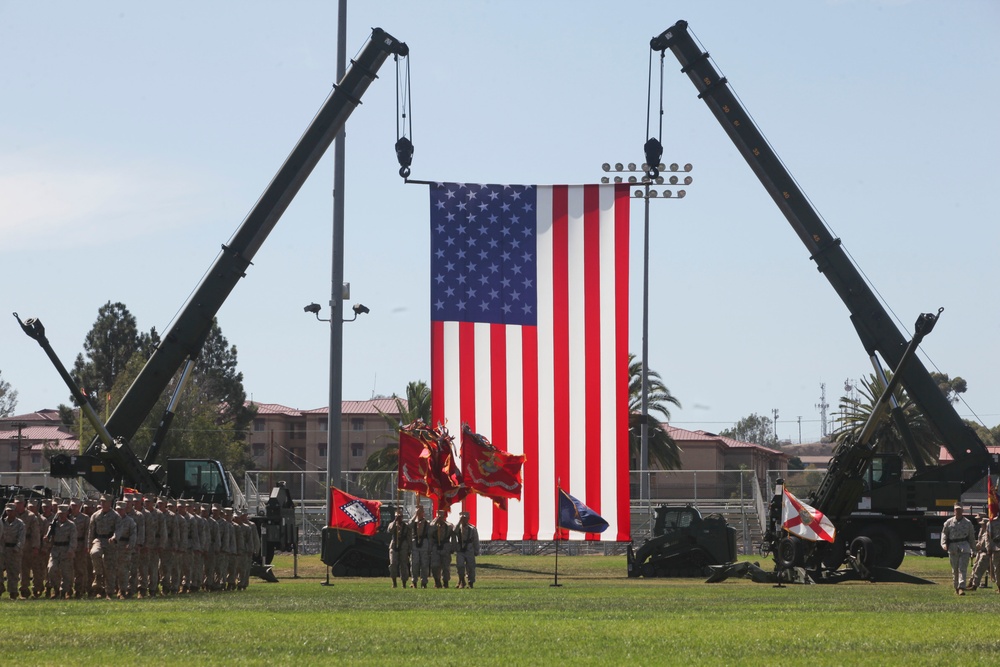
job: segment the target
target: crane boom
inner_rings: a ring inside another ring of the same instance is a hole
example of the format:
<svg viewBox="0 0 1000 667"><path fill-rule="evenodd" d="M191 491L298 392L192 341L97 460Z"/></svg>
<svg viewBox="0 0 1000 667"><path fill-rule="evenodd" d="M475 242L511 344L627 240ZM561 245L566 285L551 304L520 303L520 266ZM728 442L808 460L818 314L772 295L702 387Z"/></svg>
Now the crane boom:
<svg viewBox="0 0 1000 667"><path fill-rule="evenodd" d="M116 490L124 484L146 491L161 491L161 482L150 470L170 421L173 398L145 460L139 460L128 444L153 409L179 369L186 363L185 378L211 331L215 316L252 262L253 258L320 159L342 129L387 57L408 55L408 46L379 28L374 28L369 40L325 101L263 193L218 256L104 425L86 402L85 397L59 361L45 337L42 323L34 318L21 323L22 329L42 346L99 434L79 459L88 462L85 466L53 461L53 475L58 467L61 476L75 470L102 491Z"/></svg>

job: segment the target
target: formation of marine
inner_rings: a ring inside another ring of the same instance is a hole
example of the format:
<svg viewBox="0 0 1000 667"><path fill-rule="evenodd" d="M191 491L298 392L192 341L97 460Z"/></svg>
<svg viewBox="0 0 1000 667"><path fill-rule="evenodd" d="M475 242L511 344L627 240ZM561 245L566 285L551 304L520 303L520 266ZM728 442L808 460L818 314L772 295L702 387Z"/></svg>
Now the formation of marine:
<svg viewBox="0 0 1000 667"><path fill-rule="evenodd" d="M252 555L260 552L260 534L245 512L186 500L178 500L128 493L120 501L104 495L94 502L71 498L61 502L18 499L6 505L0 524L0 597L6 592L11 599L48 598L70 598L127 599L210 591L245 590L249 584Z"/></svg>
<svg viewBox="0 0 1000 667"><path fill-rule="evenodd" d="M433 577L435 588L449 588L451 576L451 553L456 554L456 567L459 579L457 588L473 588L476 580L476 559L480 551L479 537L477 527L469 522L469 514L462 511L458 523L453 525L448 522L446 510L439 510L433 520L427 521L423 507L418 505L413 519L406 521L402 509L397 509L393 521L386 527L390 536L389 555L392 586L397 587L397 579L401 579L403 589L411 581L413 588L427 588L429 579Z"/></svg>

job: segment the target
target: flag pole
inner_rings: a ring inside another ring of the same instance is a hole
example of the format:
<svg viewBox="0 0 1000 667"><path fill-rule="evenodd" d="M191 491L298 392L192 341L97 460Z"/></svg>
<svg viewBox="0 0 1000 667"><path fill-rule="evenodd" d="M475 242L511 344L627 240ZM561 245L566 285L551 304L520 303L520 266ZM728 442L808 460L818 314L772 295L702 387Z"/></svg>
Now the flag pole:
<svg viewBox="0 0 1000 667"><path fill-rule="evenodd" d="M555 508L555 541L556 545L555 556L555 560L554 583L549 586L551 587L562 587L558 582L558 566L559 544L561 540L561 533L559 523L559 491L561 480L557 479L557 482L555 490L556 499Z"/></svg>

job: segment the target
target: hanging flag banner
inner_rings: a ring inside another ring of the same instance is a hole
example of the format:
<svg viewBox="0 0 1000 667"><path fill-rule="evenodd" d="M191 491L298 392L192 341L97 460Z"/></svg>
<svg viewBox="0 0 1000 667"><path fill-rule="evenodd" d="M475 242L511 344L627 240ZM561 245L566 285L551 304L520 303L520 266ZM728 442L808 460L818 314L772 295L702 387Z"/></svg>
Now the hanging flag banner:
<svg viewBox="0 0 1000 667"><path fill-rule="evenodd" d="M521 501L501 511L488 496L471 495L462 506L480 531L498 540L547 540L556 537L556 495L551 491L560 480L578 493L583 502L606 517L613 528L602 535L575 535L573 539L630 540L628 412L628 352L629 190L627 184L570 186L498 185L439 183L430 185L431 274L430 279L432 423L467 424L472 432L488 434L497 449L524 458Z"/></svg>
<svg viewBox="0 0 1000 667"><path fill-rule="evenodd" d="M806 540L813 541L823 540L831 543L835 541L835 528L830 520L821 512L801 501L785 488L783 488L784 498L782 517L782 528L789 533Z"/></svg>

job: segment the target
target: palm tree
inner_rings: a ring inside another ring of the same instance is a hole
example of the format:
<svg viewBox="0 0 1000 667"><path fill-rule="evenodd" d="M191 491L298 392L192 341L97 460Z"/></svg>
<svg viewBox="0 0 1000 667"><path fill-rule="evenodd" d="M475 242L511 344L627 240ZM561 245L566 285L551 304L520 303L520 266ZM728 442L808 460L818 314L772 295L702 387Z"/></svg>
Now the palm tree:
<svg viewBox="0 0 1000 667"><path fill-rule="evenodd" d="M677 444L663 427L663 423L669 422L670 414L667 403L681 408L680 402L663 383L659 374L654 371L647 371L648 389L648 402L646 418L649 460L656 463L663 470L681 469L680 450ZM637 460L641 452L641 429L644 419L641 408L642 402L642 362L635 359L635 355L629 353L629 436L630 450ZM662 421L654 415L662 416Z"/></svg>
<svg viewBox="0 0 1000 667"><path fill-rule="evenodd" d="M858 389L859 397L845 396L840 397L840 415L843 425L832 434L839 446L857 439L869 418L876 403L885 390L885 384L873 373L866 378L862 378ZM924 463L935 464L939 453L940 441L924 416L900 385L894 392L894 397L902 409L906 423L913 436L918 454ZM915 468L915 463L907 452L902 434L887 413L883 418L883 425L876 437L876 447L878 452L897 454L901 456L905 464Z"/></svg>
<svg viewBox="0 0 1000 667"><path fill-rule="evenodd" d="M393 478L386 472L395 472L398 468L398 434L400 426L408 424L419 419L430 424L431 398L430 389L424 381L413 381L407 384L405 401L393 395L398 416L378 411L392 430L391 440L382 448L372 453L368 458L363 470L379 474L361 475L360 484L371 497L389 497L393 495Z"/></svg>

